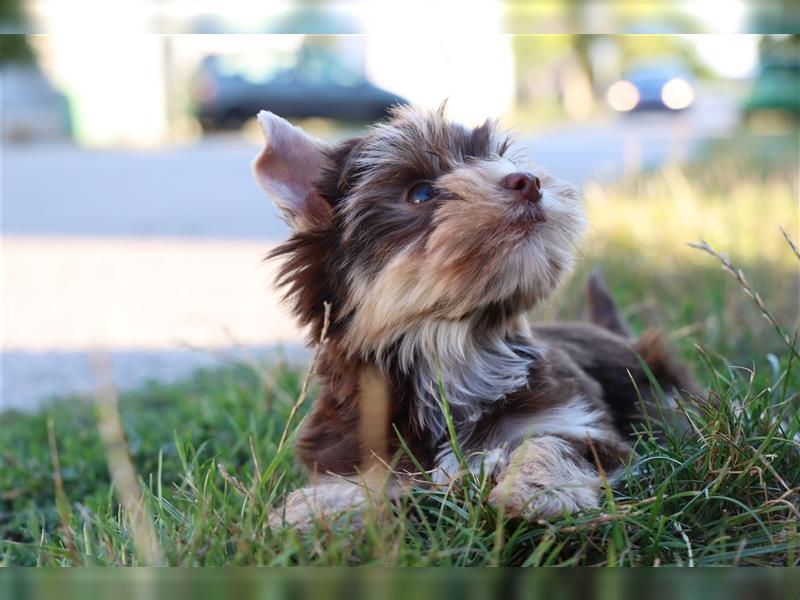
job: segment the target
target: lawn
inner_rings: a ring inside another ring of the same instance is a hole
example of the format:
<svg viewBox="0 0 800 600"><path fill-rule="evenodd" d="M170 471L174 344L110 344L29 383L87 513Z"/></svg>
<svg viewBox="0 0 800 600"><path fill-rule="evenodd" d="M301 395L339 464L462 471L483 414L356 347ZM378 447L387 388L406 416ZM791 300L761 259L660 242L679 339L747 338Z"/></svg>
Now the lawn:
<svg viewBox="0 0 800 600"><path fill-rule="evenodd" d="M273 357L267 363L202 371L175 385L151 384L116 398L106 389L95 404L58 398L37 414L0 415L0 565L361 565L800 565L800 370L797 339L800 259L779 228L798 243L798 185L796 139L748 139L713 149L709 158L691 167L671 167L610 186L586 188L587 209L592 225L574 273L554 299L537 310L536 319L580 318L586 274L592 268L600 268L635 328L662 326L720 406L711 410L700 399L683 398L687 407L694 407L693 428L683 433L667 430L657 442L655 421L644 425L636 438L636 456L597 510L535 524L505 520L484 502L489 487L478 478L447 489L416 489L398 504L378 501L364 516L363 528L320 522L311 533L268 526L268 517L284 493L305 481L291 454L291 440L315 390L314 383L296 418L289 419L306 372L288 367ZM704 240L726 259L687 245Z"/></svg>

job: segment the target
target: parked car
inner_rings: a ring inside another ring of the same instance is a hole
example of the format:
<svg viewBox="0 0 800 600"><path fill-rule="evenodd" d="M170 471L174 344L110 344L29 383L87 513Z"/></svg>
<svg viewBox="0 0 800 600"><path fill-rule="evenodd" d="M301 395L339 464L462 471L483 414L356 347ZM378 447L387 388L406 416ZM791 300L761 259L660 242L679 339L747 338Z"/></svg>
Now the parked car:
<svg viewBox="0 0 800 600"><path fill-rule="evenodd" d="M762 63L750 92L743 105L743 115L745 119L751 118L755 113L764 112L777 112L796 117L800 116L800 60L775 60Z"/></svg>
<svg viewBox="0 0 800 600"><path fill-rule="evenodd" d="M365 77L347 66L331 54L316 55L313 60L301 60L291 67L257 77L237 72L224 71L216 57L208 57L203 63L197 78L195 96L195 114L205 131L240 128L246 120L256 115L259 110L266 109L287 118L321 117L352 121L371 121L385 116L390 106L408 103L405 99L370 83Z"/></svg>
<svg viewBox="0 0 800 600"><path fill-rule="evenodd" d="M680 111L687 109L693 104L695 96L690 76L677 65L653 63L640 65L631 69L624 74L623 78L611 85L607 94L609 105L615 110L622 113L634 111L653 110Z"/></svg>

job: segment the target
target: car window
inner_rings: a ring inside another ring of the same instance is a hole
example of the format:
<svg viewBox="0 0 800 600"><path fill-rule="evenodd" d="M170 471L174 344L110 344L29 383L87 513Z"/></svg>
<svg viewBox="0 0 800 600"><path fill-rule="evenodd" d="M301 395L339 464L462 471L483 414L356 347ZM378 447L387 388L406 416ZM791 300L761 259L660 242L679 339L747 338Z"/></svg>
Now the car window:
<svg viewBox="0 0 800 600"><path fill-rule="evenodd" d="M288 84L299 84L316 86L355 87L363 85L366 81L363 73L344 57L339 56L329 49L311 46L302 48L299 52L234 54L230 55L208 56L204 61L204 67L223 77L240 78L255 84L275 83Z"/></svg>
<svg viewBox="0 0 800 600"><path fill-rule="evenodd" d="M305 83L316 85L334 85L344 87L354 87L360 85L365 81L363 75L332 53L324 51L309 50L299 55L295 70L298 78Z"/></svg>
<svg viewBox="0 0 800 600"><path fill-rule="evenodd" d="M207 57L204 63L205 67L224 77L234 77L243 79L252 83L261 83L274 77L295 63L294 53L273 51L268 53L253 53L222 55Z"/></svg>

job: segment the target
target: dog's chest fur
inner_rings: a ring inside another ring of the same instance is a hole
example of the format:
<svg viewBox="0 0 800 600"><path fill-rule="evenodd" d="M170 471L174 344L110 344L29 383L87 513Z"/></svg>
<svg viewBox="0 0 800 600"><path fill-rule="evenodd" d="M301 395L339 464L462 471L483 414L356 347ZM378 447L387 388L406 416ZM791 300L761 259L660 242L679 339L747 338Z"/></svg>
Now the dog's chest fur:
<svg viewBox="0 0 800 600"><path fill-rule="evenodd" d="M391 409L389 422L366 426L386 431L388 461L404 444L426 469L441 463L450 446L441 398L446 398L461 448L466 455L502 451L512 448L525 438L536 435L556 435L584 443L587 437L616 444L620 438L613 424L613 413L604 397L615 390L606 390L577 363L568 348L563 349L551 339L539 339L522 320L515 327L503 332L486 333L488 338L473 337L436 353L413 360L397 346L382 368L389 393ZM357 432L365 430L362 415L364 397L356 374L374 365L348 359L335 344L324 349L318 370L324 386L297 442L298 455L308 468L317 472L353 473L374 449L365 447ZM626 340L592 327L589 331L606 343L599 347L611 369L621 373L636 368L636 359ZM400 464L406 468L413 467L407 457L400 456ZM621 399L627 407L637 402L634 396Z"/></svg>
<svg viewBox="0 0 800 600"><path fill-rule="evenodd" d="M445 407L449 412L463 439L469 438L473 427L487 411L517 390L527 388L529 376L535 360L543 356L530 334L530 329L524 318L517 318L502 327L488 327L476 318L454 322L448 321L430 321L403 336L388 357L381 358L387 373L392 373L392 378L407 389L407 401L412 408L410 417L416 430L426 433L431 439L438 440L446 434Z"/></svg>

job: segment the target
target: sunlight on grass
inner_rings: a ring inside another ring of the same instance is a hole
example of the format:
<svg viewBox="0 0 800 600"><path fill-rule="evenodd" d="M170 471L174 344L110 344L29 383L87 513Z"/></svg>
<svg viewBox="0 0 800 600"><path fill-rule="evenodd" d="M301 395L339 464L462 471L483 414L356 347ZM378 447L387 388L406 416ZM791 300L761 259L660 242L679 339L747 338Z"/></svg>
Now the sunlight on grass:
<svg viewBox="0 0 800 600"><path fill-rule="evenodd" d="M779 233L779 226L795 233L800 219L796 194L788 181L774 180L762 183L745 179L737 181L737 174L731 172L731 187L726 190L705 190L702 183L690 182L679 167L671 167L636 184L603 188L595 184L587 186L585 193L588 217L591 224L586 255L602 255L607 251L627 251L653 268L668 271L704 264L704 259L688 247L686 243L704 239L713 246L724 248L733 259L748 264L769 261L775 268L796 271L796 266Z"/></svg>

